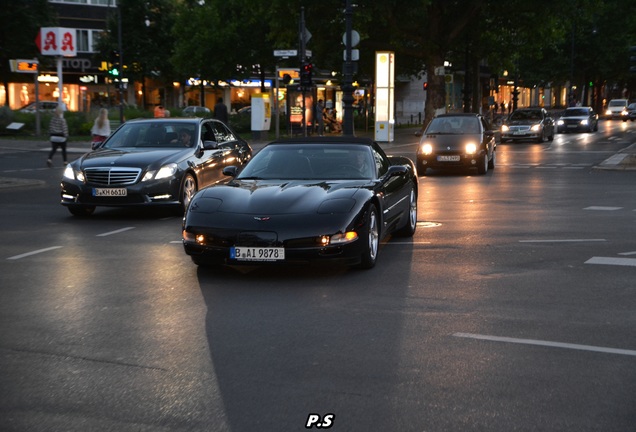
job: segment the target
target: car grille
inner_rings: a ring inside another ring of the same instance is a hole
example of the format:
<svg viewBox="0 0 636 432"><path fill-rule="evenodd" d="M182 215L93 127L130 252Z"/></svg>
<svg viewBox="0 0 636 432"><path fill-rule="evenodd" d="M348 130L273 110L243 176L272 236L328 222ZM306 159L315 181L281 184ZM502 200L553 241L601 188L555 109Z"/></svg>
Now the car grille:
<svg viewBox="0 0 636 432"><path fill-rule="evenodd" d="M127 168L106 167L102 168L88 168L84 170L85 177L88 183L104 185L127 185L136 183L138 180L141 172L141 168Z"/></svg>
<svg viewBox="0 0 636 432"><path fill-rule="evenodd" d="M530 131L531 126L510 126L509 129L510 132L526 132Z"/></svg>

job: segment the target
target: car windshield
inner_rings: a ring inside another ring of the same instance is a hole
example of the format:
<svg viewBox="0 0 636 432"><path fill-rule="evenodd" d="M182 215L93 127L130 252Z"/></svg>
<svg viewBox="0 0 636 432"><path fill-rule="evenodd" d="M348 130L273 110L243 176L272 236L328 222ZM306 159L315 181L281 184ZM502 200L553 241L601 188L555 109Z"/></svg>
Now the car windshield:
<svg viewBox="0 0 636 432"><path fill-rule="evenodd" d="M588 110L584 109L567 109L565 112L565 116L587 116L588 114Z"/></svg>
<svg viewBox="0 0 636 432"><path fill-rule="evenodd" d="M438 117L433 119L426 130L426 134L475 134L480 132L478 117L462 116L453 117L449 116L447 117Z"/></svg>
<svg viewBox="0 0 636 432"><path fill-rule="evenodd" d="M610 107L622 107L627 105L627 101L623 100L611 100L608 105Z"/></svg>
<svg viewBox="0 0 636 432"><path fill-rule="evenodd" d="M363 145L333 144L318 145L314 144L273 144L264 148L250 161L239 175L237 179L291 180L296 179L300 180L371 179L375 178L376 168L370 147Z"/></svg>
<svg viewBox="0 0 636 432"><path fill-rule="evenodd" d="M542 116L540 111L534 110L521 110L511 113L510 120L537 120L541 120Z"/></svg>
<svg viewBox="0 0 636 432"><path fill-rule="evenodd" d="M192 123L164 122L141 122L137 123L131 122L126 123L111 136L104 146L104 148L148 148L152 147L167 148L176 148L193 147L196 142L196 125Z"/></svg>

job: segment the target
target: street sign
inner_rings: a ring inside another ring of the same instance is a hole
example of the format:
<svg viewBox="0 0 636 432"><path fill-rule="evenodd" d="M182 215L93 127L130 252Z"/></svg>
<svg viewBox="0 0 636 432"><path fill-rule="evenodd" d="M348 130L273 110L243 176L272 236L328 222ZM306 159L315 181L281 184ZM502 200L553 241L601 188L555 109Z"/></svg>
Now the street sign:
<svg viewBox="0 0 636 432"><path fill-rule="evenodd" d="M359 50L357 49L352 49L351 52L351 61L359 61ZM346 50L343 50L343 60L347 61L346 54Z"/></svg>
<svg viewBox="0 0 636 432"><path fill-rule="evenodd" d="M76 34L76 29L59 27L42 27L37 35L35 41L37 46L40 50L41 54L46 55L50 55L70 57L76 57L77 53Z"/></svg>
<svg viewBox="0 0 636 432"><path fill-rule="evenodd" d="M351 34L351 46L352 48L358 45L360 41L360 36L358 32L352 29ZM347 41L346 40L347 33L345 32L342 39L344 45L346 45Z"/></svg>
<svg viewBox="0 0 636 432"><path fill-rule="evenodd" d="M297 50L274 50L274 56L279 57L290 57L297 56Z"/></svg>
<svg viewBox="0 0 636 432"><path fill-rule="evenodd" d="M28 60L19 59L15 60L10 60L11 72L28 73L38 73L38 64L39 64L38 60Z"/></svg>

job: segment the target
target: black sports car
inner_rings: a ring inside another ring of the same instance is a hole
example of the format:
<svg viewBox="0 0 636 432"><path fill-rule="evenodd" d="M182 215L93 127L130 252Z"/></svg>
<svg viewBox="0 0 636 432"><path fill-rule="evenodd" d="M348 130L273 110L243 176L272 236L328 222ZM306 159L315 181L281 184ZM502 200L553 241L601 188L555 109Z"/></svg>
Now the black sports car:
<svg viewBox="0 0 636 432"><path fill-rule="evenodd" d="M252 150L250 146L223 123L212 119L186 118L135 119L126 122L95 150L84 155L66 167L61 184L61 204L67 207L74 216L87 216L92 214L96 206L178 206L185 209L198 189L227 180L221 171L228 166L242 166L251 158Z"/></svg>
<svg viewBox="0 0 636 432"><path fill-rule="evenodd" d="M185 214L183 225L183 243L186 252L197 265L297 263L332 261L368 268L375 266L381 239L390 234L412 236L416 230L418 183L415 166L409 158L387 156L377 143L363 138L327 138L321 137L271 142L254 156L239 174L237 166L224 169L225 174L234 177L230 182L199 191L193 198Z"/></svg>

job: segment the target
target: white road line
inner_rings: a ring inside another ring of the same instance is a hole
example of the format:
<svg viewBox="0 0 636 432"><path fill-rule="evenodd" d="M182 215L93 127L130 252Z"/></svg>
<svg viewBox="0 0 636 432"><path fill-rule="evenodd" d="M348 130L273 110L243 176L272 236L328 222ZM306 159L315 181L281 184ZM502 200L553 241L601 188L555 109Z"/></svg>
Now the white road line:
<svg viewBox="0 0 636 432"><path fill-rule="evenodd" d="M600 206L599 206L590 206L585 208L582 210L586 210L605 211L614 211L622 209L623 207Z"/></svg>
<svg viewBox="0 0 636 432"><path fill-rule="evenodd" d="M64 246L54 246L52 247L46 248L18 255L7 258L9 260L15 260L23 258L29 256L49 251L61 248Z"/></svg>
<svg viewBox="0 0 636 432"><path fill-rule="evenodd" d="M553 243L565 242L563 243L572 242L603 242L608 241L605 239L539 239L535 240L519 240L520 243Z"/></svg>
<svg viewBox="0 0 636 432"><path fill-rule="evenodd" d="M628 256L629 255L636 255L636 251L631 251L633 252L626 252L618 253L618 255Z"/></svg>
<svg viewBox="0 0 636 432"><path fill-rule="evenodd" d="M430 245L431 243L432 242L424 241L419 242L417 241L407 242L403 241L392 241L385 243L388 245Z"/></svg>
<svg viewBox="0 0 636 432"><path fill-rule="evenodd" d="M636 350L630 350L584 345L539 340L527 339L523 339L485 335L465 333L456 333L452 336L458 337L492 341L541 346L568 349L606 353L632 356L636 356Z"/></svg>
<svg viewBox="0 0 636 432"><path fill-rule="evenodd" d="M100 234L99 234L95 236L102 237L108 236L111 235L116 234L130 230L134 229L136 227L128 227L117 230Z"/></svg>
<svg viewBox="0 0 636 432"><path fill-rule="evenodd" d="M589 264L611 265L626 266L632 266L636 267L636 259L632 258L626 258L604 257L593 257L584 263Z"/></svg>

